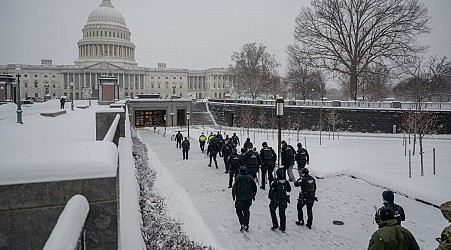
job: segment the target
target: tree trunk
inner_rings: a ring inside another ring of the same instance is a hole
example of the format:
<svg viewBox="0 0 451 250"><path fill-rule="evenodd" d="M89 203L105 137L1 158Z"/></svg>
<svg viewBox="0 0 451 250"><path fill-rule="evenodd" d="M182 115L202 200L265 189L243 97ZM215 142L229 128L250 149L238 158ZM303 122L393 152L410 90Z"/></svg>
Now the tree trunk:
<svg viewBox="0 0 451 250"><path fill-rule="evenodd" d="M357 99L357 82L358 78L357 77L357 72L356 68L351 68L350 73L350 79L349 92L350 98L352 98L356 103Z"/></svg>

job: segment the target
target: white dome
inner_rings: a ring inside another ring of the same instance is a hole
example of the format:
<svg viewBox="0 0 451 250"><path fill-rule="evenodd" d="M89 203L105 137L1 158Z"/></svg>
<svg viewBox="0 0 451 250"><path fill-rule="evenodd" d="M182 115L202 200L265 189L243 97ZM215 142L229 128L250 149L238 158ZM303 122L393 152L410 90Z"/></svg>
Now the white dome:
<svg viewBox="0 0 451 250"><path fill-rule="evenodd" d="M102 22L111 22L120 24L124 26L126 26L126 22L121 13L114 9L114 6L112 5L110 0L102 0L102 2L99 6L99 7L93 10L88 17L87 24Z"/></svg>

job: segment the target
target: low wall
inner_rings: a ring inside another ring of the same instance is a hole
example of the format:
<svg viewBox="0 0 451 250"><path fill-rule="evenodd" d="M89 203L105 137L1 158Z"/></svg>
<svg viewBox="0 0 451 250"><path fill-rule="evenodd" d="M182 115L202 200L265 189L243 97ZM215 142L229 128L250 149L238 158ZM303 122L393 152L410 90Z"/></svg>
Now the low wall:
<svg viewBox="0 0 451 250"><path fill-rule="evenodd" d="M120 114L120 119L119 123L118 128L116 131L116 135L113 141L116 145L118 145L119 139L119 137L125 137L125 112L123 109L113 108L109 110L100 111L96 112L96 140L101 141L99 140L103 140L108 131L116 116L116 114Z"/></svg>
<svg viewBox="0 0 451 250"><path fill-rule="evenodd" d="M342 131L380 133L393 133L393 125L396 125L397 132L402 132L406 110L398 109L376 109L354 108L332 107L311 107L285 106L282 120L283 128L290 128L295 129L298 123L301 129L318 130L319 126L320 116L323 123L323 130L332 130L331 116L341 119L335 126L336 129ZM209 108L214 118L219 125L240 127L252 118L253 127L276 128L277 122L274 105L242 104L215 102L208 102ZM437 119L437 133L444 134L451 134L451 111L428 110L427 112L433 113Z"/></svg>

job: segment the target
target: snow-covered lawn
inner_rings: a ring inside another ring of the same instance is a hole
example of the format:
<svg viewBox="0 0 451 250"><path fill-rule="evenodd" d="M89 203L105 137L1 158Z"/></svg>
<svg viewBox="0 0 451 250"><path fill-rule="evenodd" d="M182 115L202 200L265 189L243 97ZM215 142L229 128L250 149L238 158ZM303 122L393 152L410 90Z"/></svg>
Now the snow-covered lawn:
<svg viewBox="0 0 451 250"><path fill-rule="evenodd" d="M271 221L269 211L268 189L264 190L259 189L251 210L250 231L241 234L231 195L231 190L227 188L228 175L224 173L223 158L218 158L219 169L207 167L209 159L201 153L196 139L200 134L201 128L190 127L191 145L189 160L182 160L182 153L170 139L170 135L179 130L186 136L186 128L169 128L166 137L162 136L164 129L159 127L160 134L154 134L153 129L139 129L139 135L149 148L150 165L157 170L157 180L156 187L166 198L171 215L184 222L184 228L193 239L213 246L218 249L322 249L365 249L372 233L378 228L373 221L374 213L374 205L382 206L381 194L385 187L396 191L395 202L403 206L406 212L406 221L402 224L413 233L422 249L434 249L437 245L435 240L447 223L437 208L415 201L415 197L437 205L451 198L451 172L449 168L451 141L449 136L434 136L435 140L426 140L425 145L425 176L420 178L418 153L412 159L412 179L408 175L408 157L404 156L403 140L401 135L341 134L340 140L328 140L328 134L324 135L320 146L318 134L303 131L299 141L307 145L311 158L309 168L312 174L325 179L317 179L319 201L314 206L314 220L312 229L295 225L297 188L292 191L290 204L287 210L287 229L285 233L270 231ZM250 137L259 150L263 141L277 149L276 136L251 132ZM432 147L436 147L436 176L432 175ZM295 147L297 136L284 134L283 138ZM332 220L344 221L344 225L333 225ZM227 135L236 132L239 136L239 131L226 130ZM208 133L219 129L205 128ZM241 140L245 140L247 136L243 134Z"/></svg>

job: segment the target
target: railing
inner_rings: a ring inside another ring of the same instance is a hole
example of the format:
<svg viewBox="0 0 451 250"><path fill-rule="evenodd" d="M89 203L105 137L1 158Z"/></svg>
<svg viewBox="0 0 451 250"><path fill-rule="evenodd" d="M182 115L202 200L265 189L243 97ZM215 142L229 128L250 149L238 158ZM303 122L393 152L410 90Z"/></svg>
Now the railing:
<svg viewBox="0 0 451 250"><path fill-rule="evenodd" d="M387 101L374 102L366 101L344 101L336 100L332 101L310 100L285 100L285 106L315 107L332 107L355 108L384 109L403 109L405 110L414 109L419 103L411 102ZM213 102L230 103L249 104L270 105L275 106L275 100L254 100L248 99L244 100L238 99L210 99L207 101ZM451 110L451 102L421 102L422 109L433 110Z"/></svg>
<svg viewBox="0 0 451 250"><path fill-rule="evenodd" d="M81 195L75 195L68 201L55 226L43 249L46 250L58 250L62 249L73 250L85 249L85 223L89 210L89 204L86 198Z"/></svg>
<svg viewBox="0 0 451 250"><path fill-rule="evenodd" d="M119 137L117 131L118 133L118 126L120 118L120 116L121 115L117 114L114 120L104 138L103 141L110 141L116 143L117 146L118 142Z"/></svg>

